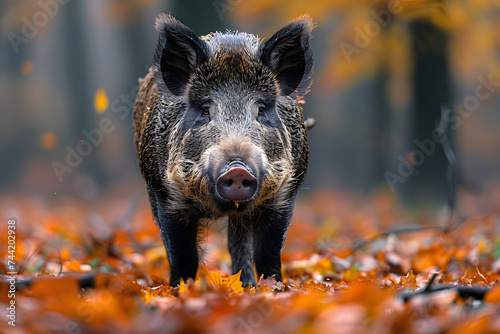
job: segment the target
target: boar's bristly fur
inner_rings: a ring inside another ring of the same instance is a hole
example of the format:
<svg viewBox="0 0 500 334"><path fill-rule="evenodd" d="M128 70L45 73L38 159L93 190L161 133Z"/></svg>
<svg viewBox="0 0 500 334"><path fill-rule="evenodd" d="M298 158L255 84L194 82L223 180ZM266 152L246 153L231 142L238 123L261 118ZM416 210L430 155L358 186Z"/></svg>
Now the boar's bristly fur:
<svg viewBox="0 0 500 334"><path fill-rule="evenodd" d="M281 281L281 251L292 216L296 194L304 179L308 162L308 144L302 111L298 101L309 89L313 67L313 59L309 41L313 25L309 16L296 18L264 42L250 34L233 32L215 33L200 37L171 16L160 14L155 24L159 35L151 68L140 84L134 110L133 120L135 144L142 174L146 182L154 218L160 229L171 267L170 284L175 287L181 279L195 278L199 262L197 231L203 222L228 216L228 240L234 274L242 270L241 278L244 285L255 285L254 264L258 275L266 277L273 275Z"/></svg>

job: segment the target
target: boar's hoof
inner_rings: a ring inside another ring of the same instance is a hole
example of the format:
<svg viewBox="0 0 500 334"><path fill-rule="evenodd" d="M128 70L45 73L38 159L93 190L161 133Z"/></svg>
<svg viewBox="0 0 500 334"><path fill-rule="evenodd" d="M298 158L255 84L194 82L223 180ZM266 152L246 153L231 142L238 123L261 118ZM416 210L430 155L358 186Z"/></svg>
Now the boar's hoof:
<svg viewBox="0 0 500 334"><path fill-rule="evenodd" d="M223 199L234 201L238 201L250 199L257 191L257 180L241 163L231 168L217 179L217 192Z"/></svg>

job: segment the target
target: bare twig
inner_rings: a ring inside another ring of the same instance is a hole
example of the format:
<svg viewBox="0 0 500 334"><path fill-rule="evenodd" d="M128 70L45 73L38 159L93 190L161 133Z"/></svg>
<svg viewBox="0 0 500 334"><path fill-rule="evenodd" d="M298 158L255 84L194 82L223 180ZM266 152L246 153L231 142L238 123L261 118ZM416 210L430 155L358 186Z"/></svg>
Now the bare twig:
<svg viewBox="0 0 500 334"><path fill-rule="evenodd" d="M410 225L403 226L397 226L390 229L384 232L379 233L373 236L361 241L354 247L353 252L356 252L370 244L380 238L384 238L390 235L398 235L402 234L409 233L419 232L427 230L442 230L442 228L438 226L432 226Z"/></svg>
<svg viewBox="0 0 500 334"><path fill-rule="evenodd" d="M400 294L401 297L405 303L416 296L421 295L431 294L437 292L451 289L455 290L462 299L465 300L470 298L478 300L483 300L487 292L489 292L491 289L487 287L479 287L457 286L452 286L440 285L432 288L409 292L405 292Z"/></svg>
<svg viewBox="0 0 500 334"><path fill-rule="evenodd" d="M353 254L354 253L365 247L369 245L375 241L381 238L385 238L390 235L399 235L403 234L410 233L420 232L428 230L435 230L444 233L448 233L456 229L466 222L481 222L488 218L493 213L489 213L484 216L478 217L470 217L466 216L457 218L450 227L432 226L423 226L415 224L410 225L410 224L402 226L396 226L388 230L374 235L357 243L353 250Z"/></svg>
<svg viewBox="0 0 500 334"><path fill-rule="evenodd" d="M19 274L23 274L22 273L31 262L41 249L45 246L46 242L47 241L42 240L35 249L28 257L23 263L20 269L19 270Z"/></svg>
<svg viewBox="0 0 500 334"><path fill-rule="evenodd" d="M478 300L483 300L487 292L491 290L489 287L478 287L458 286L436 285L435 283L438 273L434 273L427 284L424 288L416 291L406 292L399 294L405 303L414 297L418 295L432 294L433 293L445 290L449 290L451 289L456 290L459 296L464 300L471 298Z"/></svg>
<svg viewBox="0 0 500 334"><path fill-rule="evenodd" d="M95 277L98 272L93 271L95 272L91 272L83 274L77 274L73 273L65 274L64 277L77 277L81 289L89 288L93 288L95 285ZM38 280L42 279L48 276L35 276L37 277L32 277L19 280L16 281L16 290L20 291L28 287L34 283ZM5 281L13 276L0 275L0 280ZM56 278L61 276L50 276L51 277Z"/></svg>

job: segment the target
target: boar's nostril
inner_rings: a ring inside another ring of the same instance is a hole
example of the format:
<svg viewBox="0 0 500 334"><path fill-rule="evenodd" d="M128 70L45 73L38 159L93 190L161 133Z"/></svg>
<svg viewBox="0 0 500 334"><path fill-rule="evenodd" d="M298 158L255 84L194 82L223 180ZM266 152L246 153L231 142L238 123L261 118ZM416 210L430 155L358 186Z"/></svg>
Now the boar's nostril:
<svg viewBox="0 0 500 334"><path fill-rule="evenodd" d="M217 181L217 192L224 199L236 201L245 200L251 198L255 193L257 189L257 180L248 170L242 167L234 167L229 170L219 177Z"/></svg>

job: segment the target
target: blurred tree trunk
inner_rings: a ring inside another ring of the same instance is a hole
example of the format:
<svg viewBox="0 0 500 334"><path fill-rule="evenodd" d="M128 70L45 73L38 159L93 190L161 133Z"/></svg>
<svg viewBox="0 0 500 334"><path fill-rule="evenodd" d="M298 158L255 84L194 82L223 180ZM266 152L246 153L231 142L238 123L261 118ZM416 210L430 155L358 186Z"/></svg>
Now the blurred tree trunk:
<svg viewBox="0 0 500 334"><path fill-rule="evenodd" d="M69 88L65 90L65 94L69 95L68 99L72 109L67 111L73 115L69 118L70 122L68 126L71 130L67 145L76 150L79 145L83 145L81 141L85 139L82 134L82 130L94 129L94 92L91 86L90 80L88 44L85 34L85 29L87 24L91 24L89 18L81 13L85 13L85 3L71 1L63 7L67 14L61 16L63 33L57 50L64 50L61 58L62 60L58 71L65 73L63 78L65 86ZM82 157L81 162L74 169L72 173L66 174L64 180L71 184L74 192L77 187L75 184L81 175L90 175L95 183L99 183L103 178L101 171L95 159Z"/></svg>
<svg viewBox="0 0 500 334"><path fill-rule="evenodd" d="M411 144L411 152L416 152L411 156L407 156L415 169L413 173L405 184L405 197L409 204L423 205L425 207L435 207L443 204L446 199L448 188L446 175L448 163L441 144L434 141L432 134L440 120L442 105L450 105L450 97L449 66L447 56L447 50L448 38L447 33L438 27L427 21L419 21L411 22L411 29L413 49L414 69L413 77L414 97L413 119L409 119L412 123ZM435 150L423 150L421 145L416 145L415 140L429 143L429 139L435 146ZM423 162L419 161L423 157Z"/></svg>
<svg viewBox="0 0 500 334"><path fill-rule="evenodd" d="M7 117L6 113L12 113L23 106L19 106L17 98L21 98L22 92L16 91L19 82L23 82L23 78L19 79L18 75L24 62L30 58L30 49L24 44L18 45L18 52L16 53L13 45L7 37L8 32L12 32L21 37L23 37L20 29L1 33L0 40L0 88L2 91L0 98L0 111L2 114L0 128L0 140L4 143L10 143L7 145L0 145L0 155L4 161L0 175L0 188L5 191L11 187L14 187L20 183L20 166L24 166L29 159L25 150L18 149L21 147L30 147L38 139L35 131L25 131L22 136L17 136L14 132L8 131L8 127L13 127L13 123L18 122L17 115ZM0 4L0 13L4 13L8 11L12 5L2 1Z"/></svg>
<svg viewBox="0 0 500 334"><path fill-rule="evenodd" d="M370 168L372 175L370 182L370 187L378 186L380 184L386 184L385 173L389 169L389 164L393 158L390 154L391 142L390 132L389 130L392 122L391 111L391 107L387 93L387 88L389 76L388 69L384 66L377 73L373 83L373 121L372 132L370 136L372 148L372 167Z"/></svg>
<svg viewBox="0 0 500 334"><path fill-rule="evenodd" d="M229 11L231 8L225 1L226 7L223 4L221 8L217 6L215 1L197 0L174 0L172 3L172 14L175 17L191 29L198 35L205 35L211 32L220 31L225 31L228 23L224 24L224 20L225 18L229 19ZM216 2L222 4L221 0Z"/></svg>

